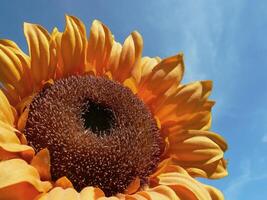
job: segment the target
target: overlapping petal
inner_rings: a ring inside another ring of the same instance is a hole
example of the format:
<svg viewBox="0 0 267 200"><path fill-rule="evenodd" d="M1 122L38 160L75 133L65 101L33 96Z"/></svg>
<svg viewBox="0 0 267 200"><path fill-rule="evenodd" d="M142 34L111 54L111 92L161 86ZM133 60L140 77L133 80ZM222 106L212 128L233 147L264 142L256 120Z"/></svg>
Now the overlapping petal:
<svg viewBox="0 0 267 200"><path fill-rule="evenodd" d="M113 79L119 81L123 83L126 79L131 78L133 74L138 74L140 70L140 63L142 54L143 46L143 40L141 35L136 31L126 38L122 47L119 43L115 42L114 43L112 47L110 58L107 65L107 71L111 73Z"/></svg>
<svg viewBox="0 0 267 200"><path fill-rule="evenodd" d="M78 19L72 16L66 16L66 26L65 30L62 35L58 34L58 42L60 42L60 55L62 59L62 65L64 66L58 66L62 68L63 76L65 77L74 74L83 72L85 67L85 60L87 43L86 34L86 30L84 24Z"/></svg>
<svg viewBox="0 0 267 200"><path fill-rule="evenodd" d="M97 75L102 75L105 73L110 56L112 47L113 45L113 37L111 32L110 31L104 24L97 20L94 20L92 26L91 25L90 35L88 41L87 53L86 60L86 67L85 71L88 72L92 71L93 72Z"/></svg>
<svg viewBox="0 0 267 200"><path fill-rule="evenodd" d="M13 126L15 118L14 119L14 114L8 100L2 91L0 89L0 121L4 121L2 122L7 123L12 126Z"/></svg>
<svg viewBox="0 0 267 200"><path fill-rule="evenodd" d="M21 200L26 200L24 199L30 200L34 199L37 195L41 193L46 192L53 186L48 182L44 182L40 181L39 175L35 168L27 164L24 160L18 159L13 159L9 160L0 162L0 194L1 200L8 200L12 199Z"/></svg>
<svg viewBox="0 0 267 200"><path fill-rule="evenodd" d="M21 144L21 143L17 136L15 132L16 130L10 125L1 121L0 122L0 160L5 160L19 157L24 159L28 161L31 160L34 154L34 150L29 146Z"/></svg>
<svg viewBox="0 0 267 200"><path fill-rule="evenodd" d="M89 38L87 39L85 26L80 20L72 16L66 16L66 30L62 33L55 28L50 35L45 29L38 25L25 23L24 30L28 44L30 57L23 53L14 42L7 40L0 40L0 81L3 85L0 95L0 161L0 199L26 199L56 200L60 199L81 200L93 199L104 200L121 199L134 200L224 200L221 192L215 188L198 182L194 177L219 178L227 176L226 163L224 156L227 146L223 138L217 134L209 131L211 123L211 109L215 102L208 99L212 88L212 81L202 81L181 85L181 81L184 73L184 66L183 55L179 54L165 59L142 57L143 43L142 37L136 30L126 39L123 45L115 41L109 29L99 21L95 20L92 25ZM102 190L92 187L86 187L80 193L72 188L72 184L65 176L55 181L53 190L47 191L52 187L50 183L41 180L51 180L49 157L48 149L41 151L34 157L34 150L26 144L26 140L21 133L16 130L23 130L27 117L27 108L34 93L41 89L48 80L64 78L76 74L93 74L99 76L106 76L130 88L136 95L140 97L149 108L157 121L166 145L162 159L166 159L161 162L154 174L150 176L148 186L140 189L140 180L136 179L123 194L118 194L112 197L106 197ZM32 165L27 164L25 160ZM10 192L15 190L19 192Z"/></svg>
<svg viewBox="0 0 267 200"><path fill-rule="evenodd" d="M100 198L105 196L103 192L100 189L92 187L86 187L79 193L74 189L73 188L69 188L65 189L59 187L55 187L57 188L54 188L46 194L42 195L39 199L40 200L58 200L62 199L67 200L99 200Z"/></svg>
<svg viewBox="0 0 267 200"><path fill-rule="evenodd" d="M199 200L215 200L219 199L222 200L224 199L222 193L218 190L211 186L200 183L189 175L186 170L185 170L181 167L177 165L173 165L172 159L169 159L164 161L164 162L160 167L160 173L157 173L153 175L152 179L156 179L160 185L166 185L173 189L179 198L183 200L183 199L188 200L186 199Z"/></svg>
<svg viewBox="0 0 267 200"><path fill-rule="evenodd" d="M174 158L178 165L182 166L196 176L209 177L207 178L221 177L227 175L226 168L220 167L224 155L224 151L227 149L227 145L224 139L219 135L212 132L206 131L193 130L189 130L189 131L173 133L167 137L168 143L168 148L166 152L166 156Z"/></svg>
<svg viewBox="0 0 267 200"><path fill-rule="evenodd" d="M148 105L149 105L153 113L156 106L162 101L161 99L168 95L169 91L171 91L175 88L177 88L182 78L184 71L183 54L179 54L162 60L158 64L154 66L153 65L159 61L158 59L147 59L143 60L144 63L141 72L141 78L138 84L138 96ZM150 67L145 63L147 62L152 65L152 67Z"/></svg>
<svg viewBox="0 0 267 200"><path fill-rule="evenodd" d="M35 83L35 87L38 87L41 83L46 81L50 79L51 77L53 80L54 76L56 67L55 62L56 64L56 56L55 43L46 29L45 29L39 25L34 24L24 23L24 31L26 39L28 44L29 52L31 60L31 71L33 79Z"/></svg>
<svg viewBox="0 0 267 200"><path fill-rule="evenodd" d="M28 56L23 53L15 43L9 40L0 40L0 81L4 85L4 89L5 93L9 95L9 100L12 101L13 105L19 101L21 97L22 98L30 93L33 89L30 72L30 60Z"/></svg>
<svg viewBox="0 0 267 200"><path fill-rule="evenodd" d="M185 85L181 85L170 94L155 103L153 111L160 121L163 127L163 133L169 133L176 132L180 130L194 130L192 129L201 130L207 130L210 128L211 118L211 109L214 104L215 103L207 99L211 91L212 87L212 81L200 81Z"/></svg>

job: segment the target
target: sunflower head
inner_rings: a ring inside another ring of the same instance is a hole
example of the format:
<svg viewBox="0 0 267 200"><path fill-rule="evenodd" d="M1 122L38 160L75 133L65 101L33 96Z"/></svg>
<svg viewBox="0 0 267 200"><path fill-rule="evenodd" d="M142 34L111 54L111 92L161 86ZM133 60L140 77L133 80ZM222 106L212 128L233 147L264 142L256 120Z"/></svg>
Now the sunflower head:
<svg viewBox="0 0 267 200"><path fill-rule="evenodd" d="M158 58L142 57L143 40L139 32L133 32L122 45L116 41L108 28L99 21L94 21L88 39L84 25L79 19L67 15L65 32L60 32L56 28L50 33L38 25L25 23L24 30L29 48L29 55L23 53L15 43L9 40L0 40L0 80L3 85L0 94L0 195L1 199L30 199L55 200L69 197L73 200L84 199L104 199L108 197L115 199L152 199L210 200L223 199L222 193L214 187L200 183L195 177L217 179L227 175L224 153L228 146L221 136L210 131L211 121L211 109L215 102L208 99L212 88L212 81L199 81L187 84L180 83L184 72L183 54L178 54L164 59Z"/></svg>

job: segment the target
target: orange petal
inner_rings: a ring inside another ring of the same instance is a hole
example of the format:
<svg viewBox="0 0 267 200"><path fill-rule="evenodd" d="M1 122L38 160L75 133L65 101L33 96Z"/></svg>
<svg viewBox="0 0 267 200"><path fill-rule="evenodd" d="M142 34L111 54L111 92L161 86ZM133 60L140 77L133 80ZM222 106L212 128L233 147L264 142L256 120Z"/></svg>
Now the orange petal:
<svg viewBox="0 0 267 200"><path fill-rule="evenodd" d="M194 163L202 163L202 165L209 164L223 158L223 151L220 147L216 142L209 138L201 135L195 136L193 136L189 134L183 134L179 133L177 134L173 134L168 137L169 143L168 155L174 158L180 162L184 165L194 166L193 162Z"/></svg>
<svg viewBox="0 0 267 200"><path fill-rule="evenodd" d="M34 24L24 23L24 31L28 45L31 59L31 70L33 78L37 86L39 86L42 81L50 79L53 75L55 70L55 65L51 65L53 57L53 50L51 49L53 45L53 41L52 41L49 33L44 28L39 25Z"/></svg>
<svg viewBox="0 0 267 200"><path fill-rule="evenodd" d="M128 37L126 39L121 49L121 45L116 43L113 45L110 60L107 69L112 72L113 78L118 81L122 82L126 79L131 77L133 74L137 74L140 73L140 65L139 65L142 53L143 46L143 42L142 37L139 33L135 31Z"/></svg>
<svg viewBox="0 0 267 200"><path fill-rule="evenodd" d="M208 185L205 185L203 184L206 189L209 193L210 195L212 200L224 200L224 197L221 191L218 190L218 189Z"/></svg>
<svg viewBox="0 0 267 200"><path fill-rule="evenodd" d="M73 188L73 186L71 182L68 178L64 176L64 177L59 178L55 183L55 187L60 187L64 189L71 188Z"/></svg>
<svg viewBox="0 0 267 200"><path fill-rule="evenodd" d="M150 104L152 100L153 101L164 94L167 91L177 87L181 80L183 76L184 70L183 56L182 54L178 54L178 55L167 58L158 63L147 76L148 77L144 77L145 81L141 79L139 87L138 96L143 99L143 101Z"/></svg>
<svg viewBox="0 0 267 200"><path fill-rule="evenodd" d="M196 177L201 177L213 179L217 179L222 178L228 175L227 168L227 162L222 157L222 159L206 165L204 165L200 163L198 165L196 162L194 167L186 167L186 169L191 176Z"/></svg>
<svg viewBox="0 0 267 200"><path fill-rule="evenodd" d="M5 160L18 157L22 158L28 161L31 160L34 154L34 151L30 146L24 145L21 144L20 141L15 132L16 131L13 127L8 124L1 121L0 122L0 160Z"/></svg>
<svg viewBox="0 0 267 200"><path fill-rule="evenodd" d="M56 28L54 28L51 34L51 37L54 42L55 40L56 50L56 64L55 62L56 68L56 78L59 79L63 77L64 73L64 64L62 56L62 49L61 45L62 37L63 33L58 31L58 29Z"/></svg>
<svg viewBox="0 0 267 200"><path fill-rule="evenodd" d="M140 178L138 177L134 180L133 180L124 192L124 194L132 194L134 193L139 189L140 185Z"/></svg>
<svg viewBox="0 0 267 200"><path fill-rule="evenodd" d="M36 169L29 165L23 160L19 159L13 159L9 160L0 162L0 193L1 199L19 199L23 200L24 199L31 200L36 196L41 193L46 192L53 186L48 182L42 182ZM22 194L24 196L18 196Z"/></svg>
<svg viewBox="0 0 267 200"><path fill-rule="evenodd" d="M14 116L10 105L6 97L2 91L0 89L0 121L2 121L11 125L12 127L14 123Z"/></svg>
<svg viewBox="0 0 267 200"><path fill-rule="evenodd" d="M50 165L50 156L49 152L47 148L45 148L38 152L33 158L31 162L31 165L36 168L40 176L41 180L51 180Z"/></svg>
<svg viewBox="0 0 267 200"><path fill-rule="evenodd" d="M4 62L1 66L5 68L5 70L8 70L12 68L14 70L16 69L19 74L20 78L16 80L16 76L14 73L15 71L11 72L8 74L9 78L4 75L6 74L1 72L1 73L4 77L1 81L3 82L6 89L7 90L11 88L13 89L13 97L15 95L14 93L16 93L22 98L24 97L33 91L32 76L31 78L30 67L30 58L20 50L18 46L13 41L7 40L0 40L0 44L1 48L0 48L5 55L0 56L0 60ZM10 87L11 86L6 87L6 85L12 85L13 87L14 88ZM8 66L11 64L13 66ZM11 92L7 91L7 93ZM0 71L2 70L1 68Z"/></svg>
<svg viewBox="0 0 267 200"><path fill-rule="evenodd" d="M87 61L86 72L92 71L96 71L96 74L101 75L104 73L104 69L107 65L110 56L113 43L113 37L111 32L110 31L104 24L97 20L94 20L90 31L90 34L88 42L87 55L86 59Z"/></svg>
<svg viewBox="0 0 267 200"><path fill-rule="evenodd" d="M66 27L61 39L61 53L63 61L63 73L65 77L74 73L80 73L84 71L85 59L87 41L86 36L86 30L83 23L78 19L72 16L66 16Z"/></svg>
<svg viewBox="0 0 267 200"><path fill-rule="evenodd" d="M11 49L5 46L0 44L0 80L5 83L9 83L13 84L21 80L21 75L23 71L23 67L21 65L20 61L15 54Z"/></svg>
<svg viewBox="0 0 267 200"><path fill-rule="evenodd" d="M159 184L162 185L166 185L173 189L177 195L180 199L205 200L211 200L211 198L208 192L199 182L192 178L187 174L185 174L174 172L168 172L170 173L165 173L161 174L158 176Z"/></svg>
<svg viewBox="0 0 267 200"><path fill-rule="evenodd" d="M114 41L113 44L111 51L110 57L107 65L106 70L107 71L113 76L113 75L117 69L119 64L121 52L122 51L122 47L120 43Z"/></svg>
<svg viewBox="0 0 267 200"><path fill-rule="evenodd" d="M212 83L210 81L208 82L195 82L184 86L180 86L175 93L174 93L166 99L166 100L156 107L155 114L159 117L162 122L162 123L166 121L173 121L178 117L180 117L188 113L192 113L200 107L201 107L207 98L206 91L207 90L206 86L209 85L210 90L209 91L210 93Z"/></svg>
<svg viewBox="0 0 267 200"><path fill-rule="evenodd" d="M164 185L162 185L152 188L145 189L144 191L137 192L136 194L129 196L126 197L126 199L133 200L180 200L180 199L177 195L174 190L169 187Z"/></svg>
<svg viewBox="0 0 267 200"><path fill-rule="evenodd" d="M226 166L225 162L223 162L224 151L227 149L227 145L224 139L218 134L207 131L189 130L190 131L178 132L170 134L167 138L168 142L168 147L166 151L164 156L173 158L175 160L175 164L179 165L183 167L193 176L197 176L209 178L220 178L227 175Z"/></svg>
<svg viewBox="0 0 267 200"><path fill-rule="evenodd" d="M40 199L38 200L57 200L61 199L68 200L100 200L102 196L103 197L104 197L104 193L100 189L92 187L87 187L83 189L79 194L75 189L71 188L64 189L59 187L55 187L57 188L54 188L46 194L42 195Z"/></svg>
<svg viewBox="0 0 267 200"><path fill-rule="evenodd" d="M168 132L173 132L174 130L189 129L197 129L208 130L211 120L211 116L210 112L212 105L214 104L207 99L209 95L212 88L212 81L204 81L200 82L196 82L186 85L180 86L170 94L163 96L167 98L162 98L156 102L153 108L153 111L160 120L162 124L162 126L168 129L172 130Z"/></svg>

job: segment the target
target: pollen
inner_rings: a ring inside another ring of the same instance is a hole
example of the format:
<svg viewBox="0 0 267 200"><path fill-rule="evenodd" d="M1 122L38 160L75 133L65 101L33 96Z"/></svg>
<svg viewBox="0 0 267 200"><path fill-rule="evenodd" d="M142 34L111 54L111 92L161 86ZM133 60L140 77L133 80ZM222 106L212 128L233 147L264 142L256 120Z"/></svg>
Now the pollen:
<svg viewBox="0 0 267 200"><path fill-rule="evenodd" d="M45 148L49 148L51 159L51 171L52 179L55 180L65 175L73 184L76 190L80 190L87 186L99 187L104 191L106 196L111 196L115 194L123 192L132 181L139 177L142 183L146 183L148 177L153 171L158 164L162 150L162 141L158 127L150 111L141 100L128 89L119 83L102 77L88 76L70 76L70 77L56 81L55 84L39 92L35 97L30 105L30 110L25 129L25 135L30 145L37 151Z"/></svg>

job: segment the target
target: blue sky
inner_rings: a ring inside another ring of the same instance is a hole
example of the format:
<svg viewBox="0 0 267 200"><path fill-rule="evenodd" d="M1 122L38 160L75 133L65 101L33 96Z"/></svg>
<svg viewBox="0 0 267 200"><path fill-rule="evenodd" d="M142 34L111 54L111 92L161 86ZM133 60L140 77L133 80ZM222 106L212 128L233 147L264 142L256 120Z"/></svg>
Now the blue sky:
<svg viewBox="0 0 267 200"><path fill-rule="evenodd" d="M88 29L93 19L98 19L109 26L118 41L122 42L131 31L138 30L144 37L144 55L165 57L182 51L185 55L186 71L184 82L188 82L203 79L211 79L215 82L212 97L217 102L213 110L213 130L224 136L229 144L229 149L225 156L229 159L229 176L221 180L209 182L222 189L226 196L226 200L261 200L266 199L267 193L267 111L267 11L267 1L236 0L228 1L208 0L204 1L196 0L183 1L179 0L149 0L145 1L139 0L132 1L124 0L109 1L105 0L92 1L86 0L58 0L54 1L42 0L35 1L23 0L1 0L0 16L0 38L7 38L16 41L22 49L27 50L22 28L23 22L39 23L49 30L56 26L63 31L65 23L64 15L69 14L77 16L84 21Z"/></svg>

